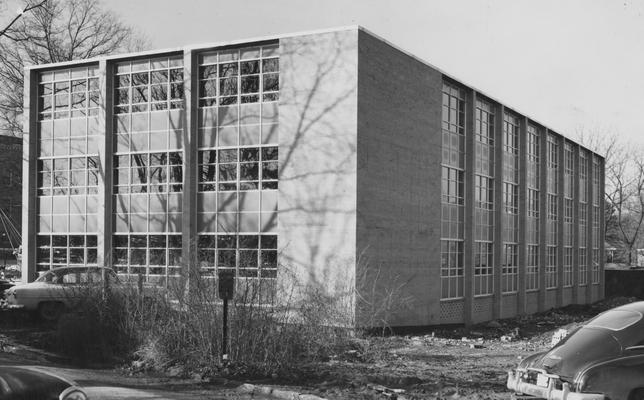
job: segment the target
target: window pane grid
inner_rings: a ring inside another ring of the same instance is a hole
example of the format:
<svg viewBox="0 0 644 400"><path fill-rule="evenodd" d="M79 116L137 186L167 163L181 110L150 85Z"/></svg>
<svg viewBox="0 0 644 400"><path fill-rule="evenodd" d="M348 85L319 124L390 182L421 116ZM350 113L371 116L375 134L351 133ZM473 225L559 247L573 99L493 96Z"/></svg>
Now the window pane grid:
<svg viewBox="0 0 644 400"><path fill-rule="evenodd" d="M117 71L114 84L114 114L122 114L184 108L183 71L183 57L165 57L151 60L126 61L117 64Z"/></svg>
<svg viewBox="0 0 644 400"><path fill-rule="evenodd" d="M600 282L601 274L599 259L599 249L595 248L592 251L592 272L591 270L592 277L591 275L592 281L590 282L594 285L598 285Z"/></svg>
<svg viewBox="0 0 644 400"><path fill-rule="evenodd" d="M97 236L93 235L73 234L55 235L38 234L36 241L36 271L40 273L58 267L73 265L97 265Z"/></svg>
<svg viewBox="0 0 644 400"><path fill-rule="evenodd" d="M518 244L512 244L504 243L503 245L502 266L502 276L501 274L502 290L503 293L514 293L518 291Z"/></svg>
<svg viewBox="0 0 644 400"><path fill-rule="evenodd" d="M494 267L493 248L493 244L490 242L475 242L474 261L474 292L475 296L489 295L494 293L493 276Z"/></svg>
<svg viewBox="0 0 644 400"><path fill-rule="evenodd" d="M181 234L153 233L155 234L114 234L112 238L113 242L112 262L117 273L127 275L142 275L152 280L171 276L175 277L180 276L182 255L182 241Z"/></svg>
<svg viewBox="0 0 644 400"><path fill-rule="evenodd" d="M198 260L202 274L215 276L220 271L232 271L239 278L277 278L277 235L263 234L198 234Z"/></svg>
<svg viewBox="0 0 644 400"><path fill-rule="evenodd" d="M254 278L275 278L277 274L277 231L279 168L278 124L279 76L280 70L277 44L229 49L205 52L199 55L199 116L198 125L199 135L197 169L197 230L199 234L199 257L203 274L212 274L221 269L234 270L237 277ZM272 238L275 247L266 247L268 238Z"/></svg>
<svg viewBox="0 0 644 400"><path fill-rule="evenodd" d="M563 287L571 287L573 284L573 248L569 247L564 247L564 254L563 277Z"/></svg>
<svg viewBox="0 0 644 400"><path fill-rule="evenodd" d="M579 286L586 286L588 282L588 268L586 248L579 248Z"/></svg>
<svg viewBox="0 0 644 400"><path fill-rule="evenodd" d="M62 70L54 72L45 72L40 74L40 81L38 85L39 95L39 120L75 118L98 115L99 101L99 87L96 67L79 67L72 70Z"/></svg>
<svg viewBox="0 0 644 400"><path fill-rule="evenodd" d="M441 299L454 299L463 297L463 278L464 274L463 259L463 241L441 240Z"/></svg>
<svg viewBox="0 0 644 400"><path fill-rule="evenodd" d="M183 188L183 152L164 151L151 153L132 153L128 155L115 155L113 159L113 180L114 194L141 193L158 193L181 192Z"/></svg>
<svg viewBox="0 0 644 400"><path fill-rule="evenodd" d="M538 277L539 267L539 245L527 245L527 255L526 278L526 290L530 291L539 290L539 281Z"/></svg>
<svg viewBox="0 0 644 400"><path fill-rule="evenodd" d="M588 181L588 159L585 151L580 150L579 159L579 199L580 203L587 203Z"/></svg>
<svg viewBox="0 0 644 400"><path fill-rule="evenodd" d="M273 190L278 188L278 146L267 146L265 147L249 147L226 149L199 150L198 159L198 170L199 192L205 192L216 191Z"/></svg>
<svg viewBox="0 0 644 400"><path fill-rule="evenodd" d="M263 51L275 46L266 46L251 52L236 49L202 54L200 58L199 75L199 107L224 106L245 103L271 102L279 100L279 58L272 52Z"/></svg>
<svg viewBox="0 0 644 400"><path fill-rule="evenodd" d="M442 163L453 167L463 169L465 161L465 141L464 137L465 131L465 107L464 90L444 82L443 87L442 128Z"/></svg>
<svg viewBox="0 0 644 400"><path fill-rule="evenodd" d="M552 289L557 288L558 284L557 267L557 247L553 246L547 246L547 254L545 274L546 284L546 289Z"/></svg>

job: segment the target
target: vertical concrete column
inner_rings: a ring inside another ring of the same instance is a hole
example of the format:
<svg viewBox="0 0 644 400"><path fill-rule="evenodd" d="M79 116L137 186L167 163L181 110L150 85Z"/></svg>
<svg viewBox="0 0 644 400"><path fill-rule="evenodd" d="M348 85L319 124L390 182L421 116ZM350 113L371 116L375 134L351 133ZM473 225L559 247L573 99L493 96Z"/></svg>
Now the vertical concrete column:
<svg viewBox="0 0 644 400"><path fill-rule="evenodd" d="M182 260L183 276L188 279L188 287L197 270L196 247L196 204L197 200L196 189L197 149L197 123L198 101L198 64L194 50L185 50L184 55L184 86L185 106L183 118L184 129L183 134L183 154L184 160L183 181L182 228Z"/></svg>
<svg viewBox="0 0 644 400"><path fill-rule="evenodd" d="M547 163L548 154L547 143L549 133L547 128L539 129L540 135L539 179L540 180L539 187L539 255L538 266L539 264L538 277L539 286L538 297L538 311L545 311L546 287L546 282L545 275L547 251L547 176L548 172Z"/></svg>
<svg viewBox="0 0 644 400"><path fill-rule="evenodd" d="M558 167L556 179L558 188L557 195L557 266L557 278L558 282L556 294L556 306L561 307L563 303L564 271L564 198L565 164L564 153L565 141L563 137L558 136L557 140L558 148Z"/></svg>
<svg viewBox="0 0 644 400"><path fill-rule="evenodd" d="M475 204L475 135L476 113L476 92L473 90L469 90L466 101L467 109L465 140L465 181L465 200L464 209L465 213L464 224L464 315L464 323L469 326L472 322L473 302L474 234Z"/></svg>
<svg viewBox="0 0 644 400"><path fill-rule="evenodd" d="M98 196L97 231L97 265L102 266L112 266L112 206L113 154L113 101L114 81L113 64L100 59L98 73L100 93L100 103L98 119L98 130L103 134L103 138L98 145L99 159Z"/></svg>
<svg viewBox="0 0 644 400"><path fill-rule="evenodd" d="M599 224L599 275L600 279L599 295L600 299L605 297L605 275L604 271L605 263L605 220L603 212L605 209L605 198L604 194L605 180L605 159L600 157L599 172L600 170L599 181L599 189L601 192L599 198L600 219Z"/></svg>
<svg viewBox="0 0 644 400"><path fill-rule="evenodd" d="M572 181L573 185L572 191L573 203L573 215L572 232L573 258L572 262L573 268L573 285L572 302L577 304L580 303L579 294L579 224L579 206L580 208L579 197L580 182L579 177L579 166L580 162L579 157L579 153L580 149L578 145L573 144L573 177Z"/></svg>
<svg viewBox="0 0 644 400"><path fill-rule="evenodd" d="M25 67L24 76L23 134L22 187L22 257L21 266L22 276L21 281L24 283L33 281L36 277L36 236L38 203L37 198L37 184L38 128L38 73Z"/></svg>
<svg viewBox="0 0 644 400"><path fill-rule="evenodd" d="M594 154L590 150L587 154L587 204L586 202L587 210L587 235L586 239L587 241L586 252L587 274L587 286L585 303L591 303L593 300L592 294L593 290L592 277L592 268L593 238L593 223L594 219L593 206L593 181L594 175L593 160Z"/></svg>
<svg viewBox="0 0 644 400"><path fill-rule="evenodd" d="M503 119L505 110L503 104L496 104L494 107L495 114L494 137L494 169L495 173L494 186L494 207L495 211L494 218L494 233L493 250L494 256L493 283L494 287L493 306L493 319L497 319L501 316L502 298L502 290L501 285L503 237L502 234L504 209L503 198Z"/></svg>
<svg viewBox="0 0 644 400"><path fill-rule="evenodd" d="M525 313L526 305L526 278L527 252L526 236L527 220L527 139L527 118L523 117L520 122L519 143L519 161L518 170L519 174L518 181L518 211L519 215L518 260L518 279L517 312L519 314Z"/></svg>

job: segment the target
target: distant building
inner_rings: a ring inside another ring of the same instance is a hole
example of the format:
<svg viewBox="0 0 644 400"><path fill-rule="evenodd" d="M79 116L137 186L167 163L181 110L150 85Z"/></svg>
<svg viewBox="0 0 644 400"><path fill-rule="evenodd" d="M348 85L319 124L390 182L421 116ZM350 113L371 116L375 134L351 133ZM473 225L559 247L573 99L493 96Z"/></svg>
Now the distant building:
<svg viewBox="0 0 644 400"><path fill-rule="evenodd" d="M334 297L366 276L375 303L392 294L412 299L412 308L398 309L390 323L409 326L477 322L535 312L572 303L590 303L603 297L603 159L591 151L358 27L263 38L30 67L26 71L28 119L24 137L27 178L24 187L23 274L31 279L50 268L71 264L108 264L122 274L142 274L151 279L174 277L189 265L198 263L205 274L231 269L239 279L283 279L286 267L308 284L322 288ZM352 311L358 321L368 318L359 306Z"/></svg>
<svg viewBox="0 0 644 400"><path fill-rule="evenodd" d="M0 135L0 266L11 265L15 265L17 262L14 252L20 245L21 220L22 206L22 158L23 154L22 147L22 139L17 137Z"/></svg>

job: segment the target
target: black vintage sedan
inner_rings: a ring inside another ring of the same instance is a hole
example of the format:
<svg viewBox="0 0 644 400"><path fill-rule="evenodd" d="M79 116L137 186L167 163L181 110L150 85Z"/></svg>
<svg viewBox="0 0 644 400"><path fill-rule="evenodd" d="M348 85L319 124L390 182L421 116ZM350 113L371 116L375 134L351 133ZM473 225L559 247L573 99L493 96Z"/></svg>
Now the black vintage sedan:
<svg viewBox="0 0 644 400"><path fill-rule="evenodd" d="M507 387L518 393L547 399L570 400L590 400L599 399L622 400L644 400L644 302L637 302L615 308L600 314L569 335L549 351L535 354L521 361L517 369L508 373Z"/></svg>
<svg viewBox="0 0 644 400"><path fill-rule="evenodd" d="M34 367L6 366L0 366L0 399L9 400L25 400L29 399L48 400L87 400L87 396L84 390L77 386L73 382L53 374Z"/></svg>

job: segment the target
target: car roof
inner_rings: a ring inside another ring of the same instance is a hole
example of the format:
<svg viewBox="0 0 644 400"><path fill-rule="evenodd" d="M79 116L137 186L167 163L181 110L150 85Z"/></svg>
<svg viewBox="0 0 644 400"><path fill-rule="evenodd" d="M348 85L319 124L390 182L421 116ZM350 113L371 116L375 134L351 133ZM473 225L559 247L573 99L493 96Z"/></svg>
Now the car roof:
<svg viewBox="0 0 644 400"><path fill-rule="evenodd" d="M50 271L54 271L66 269L77 269L84 270L93 269L97 269L112 270L112 268L101 266L64 266L62 267L57 267L50 270Z"/></svg>
<svg viewBox="0 0 644 400"><path fill-rule="evenodd" d="M609 311L617 310L628 311L632 311L639 312L644 314L644 301L639 301L627 304L608 310Z"/></svg>

